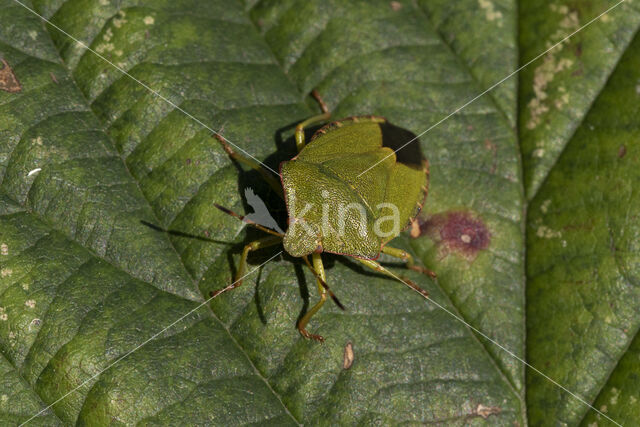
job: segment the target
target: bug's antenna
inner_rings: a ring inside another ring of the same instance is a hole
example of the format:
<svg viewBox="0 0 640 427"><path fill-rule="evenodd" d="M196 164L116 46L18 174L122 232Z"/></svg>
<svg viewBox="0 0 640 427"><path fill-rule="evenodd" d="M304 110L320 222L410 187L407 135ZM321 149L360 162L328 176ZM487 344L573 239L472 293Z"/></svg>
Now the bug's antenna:
<svg viewBox="0 0 640 427"><path fill-rule="evenodd" d="M160 226L144 220L140 220L140 223L156 231L166 233L171 235L189 238L209 242L230 245L234 244L234 242L223 241L214 239L204 236L189 233L177 230L169 229L164 228ZM204 234L207 234L206 230Z"/></svg>
<svg viewBox="0 0 640 427"><path fill-rule="evenodd" d="M319 282L328 293L336 305L342 310L346 310L344 306L330 289L328 285L317 273L313 267L308 260L307 256L303 256L304 261Z"/></svg>
<svg viewBox="0 0 640 427"><path fill-rule="evenodd" d="M285 235L275 231L261 225L249 219L242 215L236 213L227 208L217 204L218 203L214 203L214 206L223 212L240 220L245 223L265 232L277 236L282 237Z"/></svg>

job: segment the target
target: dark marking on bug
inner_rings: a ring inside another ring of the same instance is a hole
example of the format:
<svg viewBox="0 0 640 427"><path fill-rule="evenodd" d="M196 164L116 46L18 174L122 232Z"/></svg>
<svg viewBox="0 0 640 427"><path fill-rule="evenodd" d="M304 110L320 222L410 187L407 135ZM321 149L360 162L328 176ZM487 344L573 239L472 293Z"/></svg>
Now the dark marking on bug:
<svg viewBox="0 0 640 427"><path fill-rule="evenodd" d="M626 155L627 149L625 145L621 145L619 148L618 153L618 158L622 158Z"/></svg>
<svg viewBox="0 0 640 427"><path fill-rule="evenodd" d="M479 251L487 249L490 243L490 233L484 222L480 218L468 211L449 211L431 216L426 221L419 219L419 224L420 236L426 234L436 241L441 252L441 257L445 257L452 252L456 253L471 261L475 260ZM412 236L417 233L412 233Z"/></svg>
<svg viewBox="0 0 640 427"><path fill-rule="evenodd" d="M3 66L0 70L0 90L12 93L22 92L22 87L20 83L8 63L5 59L1 59Z"/></svg>
<svg viewBox="0 0 640 427"><path fill-rule="evenodd" d="M349 341L346 345L344 350L343 365L343 369L347 370L351 367L353 363L355 358L354 355L353 346L351 342Z"/></svg>

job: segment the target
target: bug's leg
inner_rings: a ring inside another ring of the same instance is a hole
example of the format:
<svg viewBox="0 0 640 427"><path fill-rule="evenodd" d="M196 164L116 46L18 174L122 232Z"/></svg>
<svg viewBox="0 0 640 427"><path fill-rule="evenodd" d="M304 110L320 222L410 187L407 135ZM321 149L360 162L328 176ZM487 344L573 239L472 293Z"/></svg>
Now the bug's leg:
<svg viewBox="0 0 640 427"><path fill-rule="evenodd" d="M355 258L360 262L369 268L375 271L383 274L396 280L399 280L407 286L422 295L423 297L428 298L429 296L428 292L420 287L414 282L404 277L398 276L392 273L385 268L377 262L372 260Z"/></svg>
<svg viewBox="0 0 640 427"><path fill-rule="evenodd" d="M323 280L310 263L307 256L302 256L303 259L310 270L314 275L319 284L323 287L335 303L341 310L345 310L345 308L328 286L325 280Z"/></svg>
<svg viewBox="0 0 640 427"><path fill-rule="evenodd" d="M268 236L251 242L245 246L243 251L234 282L223 288L216 291L210 291L210 297L214 298L225 292L233 289L241 285L244 277L247 263L247 259L249 252L253 251L278 244L282 242L282 238L279 236Z"/></svg>
<svg viewBox="0 0 640 427"><path fill-rule="evenodd" d="M312 258L314 271L318 274L319 280L317 280L317 284L320 295L320 301L313 306L300 320L298 323L298 329L301 335L306 338L310 338L320 342L324 342L324 338L319 335L313 334L307 331L306 327L311 318L320 310L327 298L327 290L322 285L321 280L326 283L326 277L321 257L319 253L313 253Z"/></svg>
<svg viewBox="0 0 640 427"><path fill-rule="evenodd" d="M316 90L312 90L312 95L318 102L323 112L322 114L311 117L302 122L296 126L295 134L295 138L297 150L299 152L303 149L306 143L305 142L304 128L311 125L322 122L327 121L331 116L327 106L322 99Z"/></svg>
<svg viewBox="0 0 640 427"><path fill-rule="evenodd" d="M253 159L238 153L232 148L222 136L218 134L212 135L221 143L226 153L234 160L244 164L259 172L263 178L278 195L282 198L284 198L282 186L279 180L274 177L272 173L267 170L259 163Z"/></svg>
<svg viewBox="0 0 640 427"><path fill-rule="evenodd" d="M416 265L412 256L404 250L387 246L382 247L382 253L389 255L393 257L399 258L406 262L407 268L417 271L421 273L426 274L433 278L437 277L436 273L424 267Z"/></svg>

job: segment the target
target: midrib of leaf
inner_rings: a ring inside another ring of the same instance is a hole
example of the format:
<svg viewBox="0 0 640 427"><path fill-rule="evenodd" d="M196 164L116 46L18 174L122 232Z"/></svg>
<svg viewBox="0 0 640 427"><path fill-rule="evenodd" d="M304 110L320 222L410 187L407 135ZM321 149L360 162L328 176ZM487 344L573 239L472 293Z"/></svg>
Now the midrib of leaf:
<svg viewBox="0 0 640 427"><path fill-rule="evenodd" d="M619 55L615 62L610 69L605 80L600 89L595 95L587 107L584 113L577 123L575 127L568 136L566 140L567 142L558 154L549 172L553 169L567 148L570 142L573 140L576 133L580 129L599 96L605 89L609 80L621 61L623 55ZM526 207L534 200L540 189L544 187L549 177L549 173L547 173L544 178L531 194L525 199ZM625 48L640 34L640 26L638 26L629 41L629 42ZM518 145L519 151L521 151L521 147ZM524 183L524 178L522 182Z"/></svg>
<svg viewBox="0 0 640 427"><path fill-rule="evenodd" d="M245 349L240 344L231 333L229 329L215 314L211 309L210 304L205 304L208 313L215 321L221 325L226 332L230 340L238 350L240 350L256 374L265 384L281 404L284 410L291 418L295 423L299 424L299 422L293 415L289 409L284 403L282 399L274 389L262 372L257 368ZM89 252L92 256L105 262L110 265L115 269L123 272L128 275L130 274L108 260L96 253L92 249L83 246L85 250ZM125 169L140 192L144 196L139 184L138 180L134 178L129 169L120 152L118 154ZM38 220L46 224L51 229L63 233L63 231L56 229L54 224L47 219L31 211L30 214L38 218ZM74 76L71 72L63 59L59 57L61 64L65 67L70 79L74 81L76 87L78 87ZM182 261L182 257L178 253L172 241L167 236L165 239L170 245L177 257ZM191 285L195 287L197 291L201 296L203 301L208 297L200 292L196 281L192 280ZM49 26L42 24L45 32L49 33L59 31ZM149 205L151 211L157 223L160 223L159 219L155 213L155 210ZM27 384L26 380L20 373L18 369L14 366L16 374ZM192 274L182 262L182 266L187 273L193 279ZM88 101L82 91L78 90L88 105ZM52 49L57 52L56 46L51 42ZM21 205L18 201L12 200L17 205ZM49 411L53 414L59 419L55 412ZM189 300L179 295L175 295L178 297ZM100 376L99 374L96 378L96 383ZM150 282L145 282L152 286ZM24 54L29 57L28 53Z"/></svg>
<svg viewBox="0 0 640 427"><path fill-rule="evenodd" d="M561 203L546 187L557 190L569 177L580 181L582 176L571 168L588 168L592 172L593 188L586 192L584 188L577 186L577 197L582 199L582 204L598 210L594 215L597 226L596 233L603 237L599 220L606 231L610 248L605 254L579 251L566 261L569 265L577 258L596 257L613 258L615 270L609 268L609 264L601 266L604 270L600 279L600 273L587 282L597 290L609 291L604 284L611 282L611 286L620 281L632 287L637 286L637 280L630 268L624 269L617 246L622 241L621 250L632 258L633 253L625 243L626 237L620 230L621 223L626 223L628 228L635 230L629 223L629 210L626 214L627 221L623 222L624 215L615 211L625 204L619 197L625 197L626 191L622 183L625 176L633 180L635 175L624 175L630 171L627 163L637 159L633 154L616 157L617 143L632 146L632 137L637 134L636 123L628 118L630 114L625 108L633 111L635 100L634 94L635 84L631 70L637 68L637 59L639 31L636 25L630 40L625 40L624 51L614 62L596 96L592 99L579 123L564 146L560 155L538 189L542 190L529 203L540 208L541 200L546 197L553 206L560 205L549 213L552 223L556 225L573 225L566 217L567 206L573 206L576 202ZM574 367L586 357L592 357L596 360L602 360L603 355L608 359L604 369L598 369L598 374L590 376L598 383L592 388L586 388L582 392L593 405L598 404L598 409L608 412L597 403L610 387L610 381L633 344L639 337L640 328L631 329L625 310L619 310L619 315L614 313L611 327L624 332L626 343L622 349L608 342L607 337L617 341L623 338L603 335L602 344L593 348L590 342L582 348L578 345L573 347L575 363L568 365ZM575 298L581 298L580 309L572 308L576 315L582 314L591 316L596 325L602 322L601 314L607 300L612 309L622 307L617 304L634 304L633 294L626 294L632 291L625 286L621 288L612 288L619 292L625 292L625 300L616 300L615 296L606 294L593 300L576 290ZM596 412L585 407L575 408L564 402L551 409L555 415L574 416L571 422L582 423L589 417L594 420ZM554 271L555 267L542 257L532 264L549 264L546 269L536 271L532 279L536 279L548 272ZM588 333L592 330L585 325L583 320L573 317L578 324L577 328L572 330L573 335L580 337L580 333ZM550 298L560 297L567 301L566 293L571 289L567 283L561 282L559 293ZM545 392L538 383L535 395L531 394L531 403L536 405L542 398L541 394ZM605 183L614 178L622 187L619 194L616 189L597 181L601 177ZM574 233L567 238L571 250L575 252L575 243L570 240L582 238ZM541 250L540 238L533 239L536 255L540 258ZM548 348L534 353L534 357L549 357ZM578 374L588 375L589 364L584 363ZM539 220L546 217L535 210L531 214ZM589 196L591 193L600 197L600 206ZM574 265L570 271L580 275L582 270ZM559 333L554 339L566 339L567 334ZM549 344L542 339L540 345L542 349ZM545 312L536 307L538 318ZM625 422L612 413L611 417L617 421ZM589 155L596 157L592 162L587 161ZM540 287L547 292L555 292L547 287ZM583 157L578 150L584 150L587 154ZM563 348L561 354L567 355L567 348ZM620 110L620 116L616 118L614 112ZM553 324L555 319L551 316L548 323ZM584 221L584 217L580 216L577 222ZM555 169L564 166L558 174ZM595 244L592 251L599 250ZM621 394L620 399L629 397ZM555 244L550 244L548 248L553 248ZM618 406L617 415L622 410ZM541 415L539 411L536 415L539 419ZM632 196L629 202L636 200ZM536 227L533 221L531 228ZM632 330L627 331L623 326ZM617 174L615 167L619 167ZM563 180L563 171L566 175ZM539 279L536 284L540 286Z"/></svg>
<svg viewBox="0 0 640 427"><path fill-rule="evenodd" d="M549 174L583 122L625 51L635 36L639 27L637 3L631 0L616 1L602 0L581 3L563 0L549 3L526 2L527 15L519 14L519 32L521 52L525 52L527 61L575 31L569 40L547 52L545 56L522 71L519 76L518 125L521 147L525 161L525 187L527 200L531 202L547 180ZM530 86L535 79L539 79L540 90L548 96L540 103L549 109L538 116L542 121L532 125L528 102L538 97L532 96ZM550 79L542 74L536 77L531 74L549 57L557 60L571 60L571 64L559 70L551 70L557 75ZM585 100L581 92L584 88L578 85L573 86L573 77L568 74L575 71L581 71L584 75L579 79L588 79L587 88L597 87L598 91L592 93L585 91L591 98ZM567 94L578 93L578 101L571 97L568 105L554 106L560 99L563 92L557 91L568 87ZM550 28L546 22L535 21L532 16L543 17L557 25ZM579 18L578 27L565 21L574 14ZM595 47L605 55L585 58L591 53L595 52ZM569 51L583 47L582 53L573 55ZM598 45L603 40L608 41L608 46ZM610 55L615 55L615 61L609 62ZM596 31L599 37L590 37ZM605 16L598 16L610 9ZM563 138L560 142L557 134ZM564 133L565 127L569 133Z"/></svg>

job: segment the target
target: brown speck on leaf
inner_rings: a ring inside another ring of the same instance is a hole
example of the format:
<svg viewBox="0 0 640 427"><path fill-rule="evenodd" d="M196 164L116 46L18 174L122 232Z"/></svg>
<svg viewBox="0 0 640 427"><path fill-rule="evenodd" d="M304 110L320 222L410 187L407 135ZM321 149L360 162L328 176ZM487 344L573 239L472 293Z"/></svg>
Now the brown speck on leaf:
<svg viewBox="0 0 640 427"><path fill-rule="evenodd" d="M350 341L345 345L343 364L343 369L347 370L351 367L354 361L354 355L353 346L351 342Z"/></svg>
<svg viewBox="0 0 640 427"><path fill-rule="evenodd" d="M390 7L391 7L393 11L399 11L403 6L400 2L396 1L391 1L390 3Z"/></svg>
<svg viewBox="0 0 640 427"><path fill-rule="evenodd" d="M22 92L22 87L20 83L14 73L12 69L9 65L5 59L1 59L3 66L0 70L0 90L12 93Z"/></svg>
<svg viewBox="0 0 640 427"><path fill-rule="evenodd" d="M55 83L58 84L58 81L55 75L51 72L50 73L51 80Z"/></svg>
<svg viewBox="0 0 640 427"><path fill-rule="evenodd" d="M575 49L575 56L579 58L580 57L582 56L582 42L581 44L580 42L576 44Z"/></svg>
<svg viewBox="0 0 640 427"><path fill-rule="evenodd" d="M189 158L187 159L186 160L186 165L190 165L192 162L193 161Z"/></svg>
<svg viewBox="0 0 640 427"><path fill-rule="evenodd" d="M210 232L207 230L206 231L205 229L204 234L208 239L210 236Z"/></svg>
<svg viewBox="0 0 640 427"><path fill-rule="evenodd" d="M495 174L497 167L497 146L489 139L485 139L484 144L486 149L492 151L493 158L493 162L490 171L491 174Z"/></svg>
<svg viewBox="0 0 640 427"><path fill-rule="evenodd" d="M477 256L479 251L487 249L490 243L490 233L484 222L479 217L468 211L450 211L432 215L427 220L419 219L420 223L420 235L426 234L433 239L436 243L440 252L440 257L443 258L452 253L456 253L469 261L474 261Z"/></svg>
<svg viewBox="0 0 640 427"><path fill-rule="evenodd" d="M475 414L482 417L482 418L486 419L491 415L499 414L501 412L501 408L496 406L487 406L480 404L478 404L474 411Z"/></svg>
<svg viewBox="0 0 640 427"><path fill-rule="evenodd" d="M626 154L627 150L625 145L621 145L619 148L618 152L618 156L619 158L623 158Z"/></svg>

